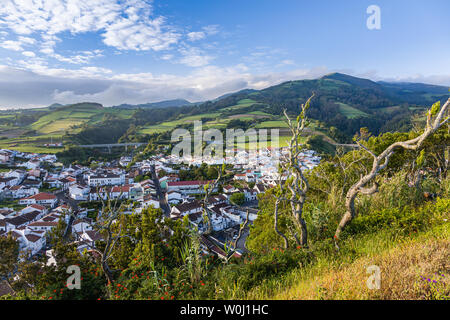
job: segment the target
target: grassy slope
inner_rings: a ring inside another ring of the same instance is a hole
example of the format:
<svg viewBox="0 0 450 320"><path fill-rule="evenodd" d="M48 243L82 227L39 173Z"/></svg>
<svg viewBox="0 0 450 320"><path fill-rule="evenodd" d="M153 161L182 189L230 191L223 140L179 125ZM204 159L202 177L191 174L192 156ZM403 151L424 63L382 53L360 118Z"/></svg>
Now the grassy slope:
<svg viewBox="0 0 450 320"><path fill-rule="evenodd" d="M431 226L427 231L411 234L405 237L389 230L383 230L373 233L347 239L341 248L342 254L337 260L335 256L320 256L315 264L306 268L296 269L285 275L266 281L248 293L246 299L343 299L408 299L441 298L440 293L444 292L448 295L450 291L450 222ZM380 266L381 273L381 290L369 290L366 283L370 274L366 274L366 268L372 265Z"/></svg>
<svg viewBox="0 0 450 320"><path fill-rule="evenodd" d="M72 127L86 123L95 124L101 121L107 113L122 119L130 118L134 110L104 108L87 103L83 103L67 107L58 108L41 117L36 121L28 126L23 128L25 130L36 130L36 135L21 136L0 140L0 148L6 148L25 152L48 153L56 153L61 151L61 148L47 148L43 146L46 143L54 142L54 143L62 141L62 137L66 132L75 133L80 130Z"/></svg>
<svg viewBox="0 0 450 320"><path fill-rule="evenodd" d="M339 111L345 116L350 119L352 119L360 117L366 117L370 116L366 113L348 105L344 103L338 102L337 103L339 106Z"/></svg>

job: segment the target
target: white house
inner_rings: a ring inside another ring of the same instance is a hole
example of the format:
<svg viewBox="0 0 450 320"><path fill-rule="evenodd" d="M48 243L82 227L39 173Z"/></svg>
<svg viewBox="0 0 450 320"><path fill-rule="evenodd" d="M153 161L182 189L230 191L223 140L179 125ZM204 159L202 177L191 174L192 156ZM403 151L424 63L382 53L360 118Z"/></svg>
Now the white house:
<svg viewBox="0 0 450 320"><path fill-rule="evenodd" d="M50 188L62 188L63 186L63 182L62 182L56 178L52 177L51 177L44 181L49 185Z"/></svg>
<svg viewBox="0 0 450 320"><path fill-rule="evenodd" d="M4 220L6 224L6 232L19 229L20 228L26 226L34 221L39 219L42 215L42 213L37 211L32 211L34 212L30 212L9 218L5 219Z"/></svg>
<svg viewBox="0 0 450 320"><path fill-rule="evenodd" d="M202 207L201 205L198 201L195 201L191 202L187 202L174 206L171 211L171 216L182 216L194 214L198 213L202 211Z"/></svg>
<svg viewBox="0 0 450 320"><path fill-rule="evenodd" d="M110 198L113 199L128 199L130 195L130 190L132 186L130 185L126 185L122 186L113 186L110 192Z"/></svg>
<svg viewBox="0 0 450 320"><path fill-rule="evenodd" d="M23 163L19 165L18 166L27 168L28 170L32 169L36 169L40 167L40 161L38 160L30 160L27 162Z"/></svg>
<svg viewBox="0 0 450 320"><path fill-rule="evenodd" d="M20 185L18 186L14 186L9 188L12 198L17 199L29 197L35 195L39 193L39 189L35 187L27 187Z"/></svg>
<svg viewBox="0 0 450 320"><path fill-rule="evenodd" d="M85 231L89 231L93 230L93 228L91 224L88 220L84 219L78 219L74 221L72 225L72 232L77 233L84 233Z"/></svg>
<svg viewBox="0 0 450 320"><path fill-rule="evenodd" d="M10 152L6 150L0 150L0 163L7 163L13 160L13 154Z"/></svg>
<svg viewBox="0 0 450 320"><path fill-rule="evenodd" d="M109 173L105 174L101 174L89 175L88 178L88 185L92 187L99 186L104 186L121 185L125 184L125 175L124 173L118 174L114 174Z"/></svg>
<svg viewBox="0 0 450 320"><path fill-rule="evenodd" d="M84 201L88 200L89 196L90 188L86 186L82 186L76 184L69 187L69 194L72 199L77 200L82 200Z"/></svg>
<svg viewBox="0 0 450 320"><path fill-rule="evenodd" d="M43 231L46 233L58 225L58 221L48 221L38 220L27 225L27 228L33 231Z"/></svg>
<svg viewBox="0 0 450 320"><path fill-rule="evenodd" d="M46 207L38 204L33 204L31 205L30 205L20 211L20 214L25 214L30 212L34 212L36 211L41 213L41 215L43 215L47 213L48 211ZM40 216L37 218L40 219Z"/></svg>
<svg viewBox="0 0 450 320"><path fill-rule="evenodd" d="M201 181L197 180L195 181L176 181L168 182L167 185L167 191L176 191L180 192L184 194L193 194L204 193L204 186L208 184L214 182L212 181ZM216 187L213 191L214 192L218 191Z"/></svg>
<svg viewBox="0 0 450 320"><path fill-rule="evenodd" d="M244 188L243 191L245 198L246 201L253 201L257 199L257 191L253 189Z"/></svg>
<svg viewBox="0 0 450 320"><path fill-rule="evenodd" d="M234 187L230 185L226 185L228 186L224 186L223 189L224 193L229 194L237 191L238 190Z"/></svg>
<svg viewBox="0 0 450 320"><path fill-rule="evenodd" d="M241 180L245 181L246 179L246 174L244 173L240 174L235 174L233 178L235 180Z"/></svg>
<svg viewBox="0 0 450 320"><path fill-rule="evenodd" d="M23 229L21 230L14 230L11 234L19 243L19 247L20 251L26 251L33 255L34 255L44 248L46 241L45 237L44 232L34 232L28 229Z"/></svg>
<svg viewBox="0 0 450 320"><path fill-rule="evenodd" d="M144 195L142 202L142 207L144 208L148 208L146 207L152 206L157 209L160 208L160 204L159 200L154 197L150 195L146 195L145 197Z"/></svg>
<svg viewBox="0 0 450 320"><path fill-rule="evenodd" d="M14 216L16 213L13 209L9 208L0 208L0 220L3 219Z"/></svg>
<svg viewBox="0 0 450 320"><path fill-rule="evenodd" d="M183 201L183 198L181 193L176 191L170 191L166 193L166 199L169 204L177 204Z"/></svg>
<svg viewBox="0 0 450 320"><path fill-rule="evenodd" d="M8 184L11 186L19 185L25 178L27 174L25 171L17 169L18 170L14 170L7 172L4 176L4 178L13 178L13 180Z"/></svg>

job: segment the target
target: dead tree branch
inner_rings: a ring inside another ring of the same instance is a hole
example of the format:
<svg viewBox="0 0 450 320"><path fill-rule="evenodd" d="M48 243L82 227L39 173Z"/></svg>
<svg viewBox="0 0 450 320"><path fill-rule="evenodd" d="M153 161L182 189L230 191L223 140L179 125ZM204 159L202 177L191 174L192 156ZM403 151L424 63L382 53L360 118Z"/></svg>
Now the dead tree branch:
<svg viewBox="0 0 450 320"><path fill-rule="evenodd" d="M281 201L286 201L291 205L290 216L297 230L300 230L300 240L294 232L294 237L299 245L305 248L307 247L307 228L306 223L303 218L303 207L309 187L308 181L304 175L302 169L302 164L299 157L303 147L299 144L299 139L305 128L308 124L306 113L314 96L314 93L305 103L301 105L301 112L294 123L284 109L285 118L292 135L289 145L289 151L287 157L281 157L279 164L279 177L286 176L286 178L282 184L280 179L280 195L277 196L277 200L275 206L275 231L285 240L285 248L289 247L286 236L278 230L278 206Z"/></svg>
<svg viewBox="0 0 450 320"><path fill-rule="evenodd" d="M378 191L378 185L375 183L370 189L365 186L372 182L381 171L386 168L391 157L397 149L418 150L422 145L424 141L442 126L449 121L449 116L444 117L450 104L450 97L441 108L439 103L434 104L427 114L427 122L423 133L416 137L407 141L401 141L395 142L389 146L382 152L378 156L359 141L357 142L360 148L370 154L373 159L372 169L369 173L361 177L360 180L350 187L346 195L346 211L339 224L334 235L336 248L339 248L337 244L340 235L342 231L352 219L356 216L355 207L355 200L359 193L370 195Z"/></svg>

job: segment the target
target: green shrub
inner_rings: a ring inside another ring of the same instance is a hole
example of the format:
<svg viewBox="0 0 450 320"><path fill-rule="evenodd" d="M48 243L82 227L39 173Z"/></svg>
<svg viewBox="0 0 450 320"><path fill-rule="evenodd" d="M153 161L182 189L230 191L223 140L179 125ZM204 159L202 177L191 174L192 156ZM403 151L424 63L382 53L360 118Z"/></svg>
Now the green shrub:
<svg viewBox="0 0 450 320"><path fill-rule="evenodd" d="M354 234L372 232L385 228L405 233L415 232L423 230L433 222L444 222L445 216L447 219L450 212L450 199L446 198L440 198L434 203L430 203L418 209L411 206L384 209L366 214L360 215L353 220L346 231L348 234Z"/></svg>

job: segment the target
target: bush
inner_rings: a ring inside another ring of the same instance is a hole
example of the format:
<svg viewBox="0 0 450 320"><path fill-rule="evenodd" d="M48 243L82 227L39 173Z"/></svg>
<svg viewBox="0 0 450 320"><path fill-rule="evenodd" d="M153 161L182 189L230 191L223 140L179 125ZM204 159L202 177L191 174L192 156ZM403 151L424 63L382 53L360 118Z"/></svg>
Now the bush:
<svg viewBox="0 0 450 320"><path fill-rule="evenodd" d="M407 206L396 208L383 209L378 211L356 217L348 227L345 232L352 234L364 233L371 232L382 229L392 229L399 232L406 233L416 232L422 230L423 230L433 222L444 222L444 219L448 218L450 210L450 199L446 198L447 199L439 199L434 203L430 203L418 209L415 209L411 206Z"/></svg>
<svg viewBox="0 0 450 320"><path fill-rule="evenodd" d="M221 278L220 287L229 292L233 290L233 286L237 285L240 292L247 291L254 287L260 285L262 281L266 281L274 277L278 277L286 272L295 268L302 267L310 264L313 258L311 253L298 247L286 250L275 248L270 252L266 254L257 255L253 257L247 257L244 263L237 265L229 265L221 270L226 275Z"/></svg>

